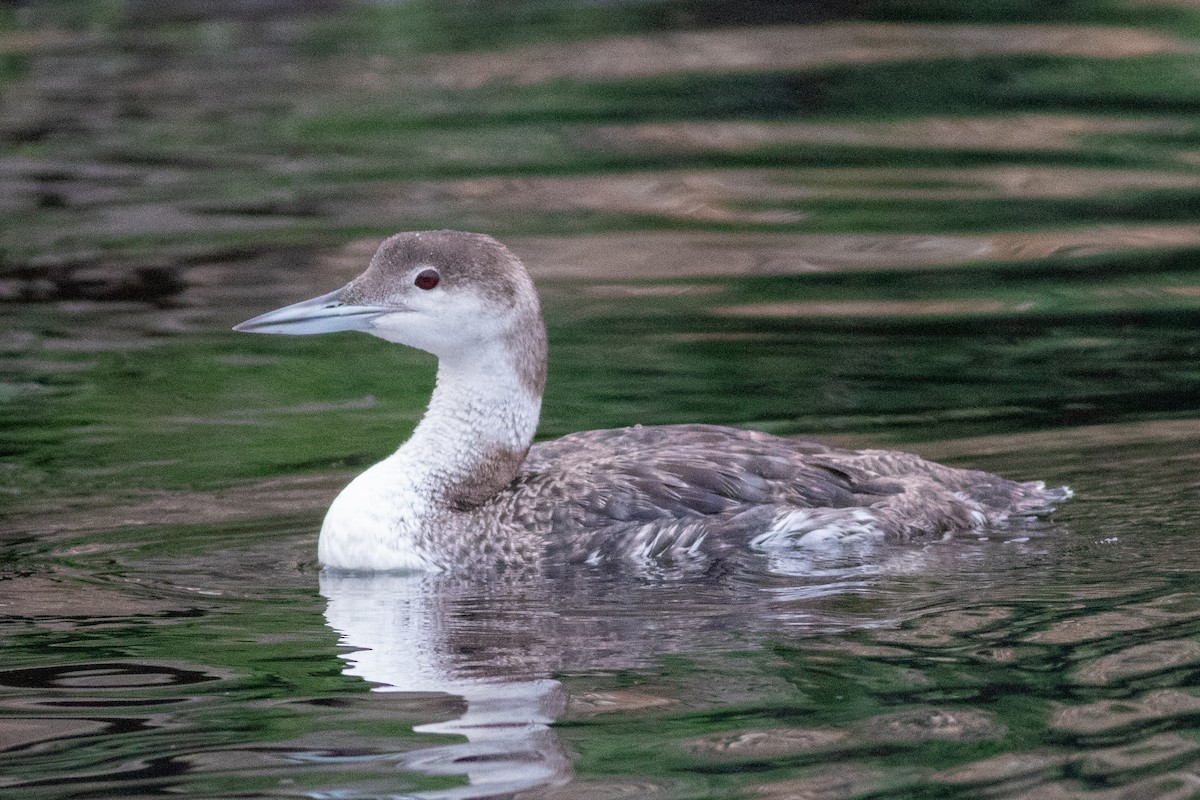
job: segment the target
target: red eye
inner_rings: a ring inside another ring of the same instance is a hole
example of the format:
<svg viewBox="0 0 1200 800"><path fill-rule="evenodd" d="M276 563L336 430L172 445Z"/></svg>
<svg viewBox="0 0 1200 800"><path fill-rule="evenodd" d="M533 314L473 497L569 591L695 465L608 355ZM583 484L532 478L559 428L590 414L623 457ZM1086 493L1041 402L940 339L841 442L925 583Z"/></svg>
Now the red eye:
<svg viewBox="0 0 1200 800"><path fill-rule="evenodd" d="M426 269L419 273L414 280L414 285L423 290L431 290L437 286L440 281L440 275L435 269Z"/></svg>

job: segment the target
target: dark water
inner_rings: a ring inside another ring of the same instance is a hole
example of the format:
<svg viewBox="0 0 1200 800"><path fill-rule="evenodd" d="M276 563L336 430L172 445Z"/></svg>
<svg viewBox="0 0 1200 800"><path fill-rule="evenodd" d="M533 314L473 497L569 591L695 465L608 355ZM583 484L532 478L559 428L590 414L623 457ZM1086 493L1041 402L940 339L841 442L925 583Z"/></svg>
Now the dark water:
<svg viewBox="0 0 1200 800"><path fill-rule="evenodd" d="M470 798L1200 798L1200 167L1200 12L1190 3L564 3L146 2L6 3L0 12L0 797L25 798L155 797ZM433 382L430 359L360 336L252 338L227 331L247 316L334 288L358 271L387 232L431 226L487 230L530 262L546 306L553 354L541 436L616 424L706 421L849 444L904 447L941 460L1074 487L1078 496L1042 525L975 539L830 556L750 555L720 576L648 578L583 570L551 580L322 575L314 562L316 531L327 503L353 474L389 452L415 424Z"/></svg>

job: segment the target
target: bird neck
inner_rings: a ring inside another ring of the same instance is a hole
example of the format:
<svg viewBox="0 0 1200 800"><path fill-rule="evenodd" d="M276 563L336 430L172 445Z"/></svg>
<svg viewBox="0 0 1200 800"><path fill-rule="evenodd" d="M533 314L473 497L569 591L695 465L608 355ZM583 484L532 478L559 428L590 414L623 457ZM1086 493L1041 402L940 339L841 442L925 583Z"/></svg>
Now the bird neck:
<svg viewBox="0 0 1200 800"><path fill-rule="evenodd" d="M534 437L538 423L546 365L546 335L539 314L516 335L509 335L461 353L443 354L439 360L436 385L428 409L411 437L396 454L424 488L441 505L461 510L481 505L515 479Z"/></svg>
<svg viewBox="0 0 1200 800"><path fill-rule="evenodd" d="M427 411L411 437L398 452L424 479L419 482L445 505L461 510L480 505L515 478L534 437L540 411L541 397L531 394L508 376L468 374L443 361L439 366L436 386Z"/></svg>

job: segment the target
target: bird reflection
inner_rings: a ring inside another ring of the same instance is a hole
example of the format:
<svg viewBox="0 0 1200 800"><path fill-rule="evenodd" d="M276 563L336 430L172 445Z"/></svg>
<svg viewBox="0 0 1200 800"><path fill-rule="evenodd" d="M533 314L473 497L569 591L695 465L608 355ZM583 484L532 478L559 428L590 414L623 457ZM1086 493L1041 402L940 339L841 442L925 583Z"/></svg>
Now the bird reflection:
<svg viewBox="0 0 1200 800"><path fill-rule="evenodd" d="M538 786L559 785L570 779L571 766L549 726L565 707L561 684L549 678L464 673L447 647L446 627L453 619L454 593L435 576L420 574L321 574L320 591L327 600L326 623L339 633L341 645L355 649L342 654L347 663L344 673L374 683L373 691L444 692L463 698L466 710L456 719L417 726L416 732L454 735L467 740L408 752L401 762L405 767L428 775L465 775L468 785L411 795L432 800L458 800L488 797Z"/></svg>
<svg viewBox="0 0 1200 800"><path fill-rule="evenodd" d="M454 719L417 726L416 732L448 735L446 744L393 754L402 769L425 775L461 776L466 785L402 795L430 800L453 800L504 796L531 788L563 785L573 778L572 764L550 726L568 710L568 693L554 675L595 675L656 667L664 655L705 653L710 659L752 648L754 640L796 640L863 627L892 626L937 604L954 602L962 593L1003 595L1019 590L1013 574L1024 574L1042 551L1035 541L1020 540L915 549L885 547L865 558L862 552L839 550L818 558L812 554L755 558L725 574L634 577L595 570L534 578L493 575L483 582L430 573L321 573L319 589L327 601L325 618L345 648L343 673L369 682L377 692L446 693L462 699L462 713ZM741 674L737 687L766 680L746 673L752 666L743 659L728 668ZM736 687L717 687L710 701L726 702Z"/></svg>

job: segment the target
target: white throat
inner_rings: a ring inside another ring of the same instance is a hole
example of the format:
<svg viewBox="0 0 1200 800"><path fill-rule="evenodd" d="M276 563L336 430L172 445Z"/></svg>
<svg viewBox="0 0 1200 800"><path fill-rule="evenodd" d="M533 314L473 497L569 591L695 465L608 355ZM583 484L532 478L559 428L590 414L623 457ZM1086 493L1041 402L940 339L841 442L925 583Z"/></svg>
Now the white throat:
<svg viewBox="0 0 1200 800"><path fill-rule="evenodd" d="M439 364L436 385L428 409L409 440L391 458L411 455L420 463L415 473L424 475L426 486L453 491L457 481L469 478L487 463L490 454L500 450L524 454L532 443L539 419L541 396L528 391L512 369L501 359L469 366L451 363L444 359Z"/></svg>

